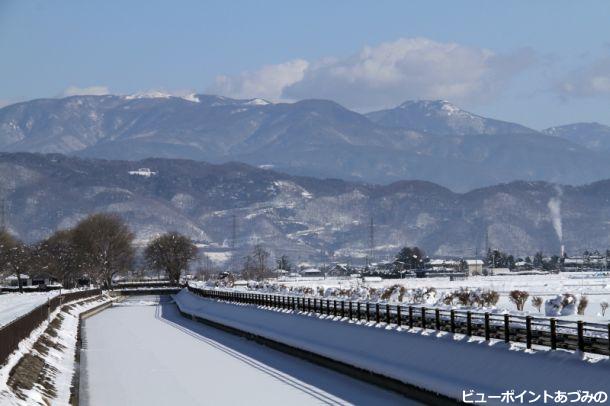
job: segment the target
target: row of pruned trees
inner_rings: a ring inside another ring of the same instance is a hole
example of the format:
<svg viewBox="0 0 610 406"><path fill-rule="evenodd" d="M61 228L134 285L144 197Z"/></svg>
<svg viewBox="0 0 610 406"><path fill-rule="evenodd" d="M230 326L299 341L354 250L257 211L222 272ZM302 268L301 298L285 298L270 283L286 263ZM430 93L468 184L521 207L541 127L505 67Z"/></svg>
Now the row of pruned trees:
<svg viewBox="0 0 610 406"><path fill-rule="evenodd" d="M91 215L81 221L74 228L58 231L46 239L33 244L27 244L17 239L5 230L0 230L0 277L16 275L20 291L22 288L22 275L34 276L43 273L55 279L67 288L75 286L80 279L86 278L92 282L109 288L117 275L126 274L133 269L136 252L133 242L134 235L122 218L114 214L101 213ZM189 262L197 257L196 247L190 239L176 232L170 232L156 238L149 243L144 252L145 261L149 268L165 272L172 283L177 283L180 279L181 272L187 269Z"/></svg>

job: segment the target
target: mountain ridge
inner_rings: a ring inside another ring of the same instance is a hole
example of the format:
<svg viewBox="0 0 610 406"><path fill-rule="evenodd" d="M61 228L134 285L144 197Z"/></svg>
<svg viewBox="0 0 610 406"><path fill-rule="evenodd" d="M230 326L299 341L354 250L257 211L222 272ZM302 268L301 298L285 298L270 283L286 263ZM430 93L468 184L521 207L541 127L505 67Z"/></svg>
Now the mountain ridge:
<svg viewBox="0 0 610 406"><path fill-rule="evenodd" d="M140 161L101 160L54 154L0 153L0 197L6 198L9 229L24 240L33 241L46 237L56 229L69 227L88 214L95 212L113 212L122 215L135 232L140 245L161 232L176 229L197 241L206 250L230 252L230 232L234 215L237 220L238 252L233 253L238 259L257 242L263 243L274 255L288 254L295 259L310 260L363 260L369 251L369 224L372 217L375 225L375 255L378 260L390 257L403 245L419 245L432 255L472 257L484 251L486 235L490 246L519 255L531 255L539 250L549 254L558 253L562 242L569 252L607 248L610 243L610 179L583 186L568 186L545 182L516 181L458 193L428 181L401 181L384 185L296 176L239 163L213 164L191 160L150 158ZM559 241L549 204L553 200L559 201L563 240ZM128 174L141 167L147 167L158 174L149 177Z"/></svg>
<svg viewBox="0 0 610 406"><path fill-rule="evenodd" d="M92 158L137 160L152 157L192 159L214 163L241 161L252 165L269 167L295 175L341 178L345 180L387 184L405 179L430 181L460 191L519 179L581 184L610 176L610 164L603 154L559 137L541 133L516 124L480 117L464 111L444 101L406 102L394 110L423 120L408 127L389 126L375 122L368 116L349 110L333 101L312 99L289 103L269 103L261 99L233 99L219 96L198 94L184 98L161 95L157 97L95 96L73 96L61 99L40 99L4 107L0 111L0 151L60 153ZM442 117L460 117L452 134L421 131L430 122L451 128ZM439 114L426 116L431 111Z"/></svg>

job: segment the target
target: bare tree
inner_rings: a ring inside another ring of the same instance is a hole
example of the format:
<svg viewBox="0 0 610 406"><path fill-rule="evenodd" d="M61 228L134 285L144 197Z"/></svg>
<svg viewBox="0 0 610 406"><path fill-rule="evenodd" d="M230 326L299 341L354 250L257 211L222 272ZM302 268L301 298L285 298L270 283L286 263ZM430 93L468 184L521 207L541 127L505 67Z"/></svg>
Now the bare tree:
<svg viewBox="0 0 610 406"><path fill-rule="evenodd" d="M213 275L218 273L218 269L215 267L214 263L210 257L204 253L200 257L201 266L197 267L196 273L197 277L205 281L212 279Z"/></svg>
<svg viewBox="0 0 610 406"><path fill-rule="evenodd" d="M585 310L588 304L588 298L586 295L582 295L580 298L580 300L577 306L577 314L580 315L584 315Z"/></svg>
<svg viewBox="0 0 610 406"><path fill-rule="evenodd" d="M487 307L491 307L496 305L499 300L499 295L497 291L491 290L487 290L489 291L483 291L480 296L480 300L483 306Z"/></svg>
<svg viewBox="0 0 610 406"><path fill-rule="evenodd" d="M117 215L101 213L90 215L79 223L73 230L73 240L78 252L81 263L86 263L90 270L92 276L107 287L111 287L113 278L117 275L127 273L133 265L134 251L132 244L134 236L122 219Z"/></svg>
<svg viewBox="0 0 610 406"><path fill-rule="evenodd" d="M277 269L282 270L289 272L292 270L292 265L288 256L286 255L282 255L281 257L276 260L277 264Z"/></svg>
<svg viewBox="0 0 610 406"><path fill-rule="evenodd" d="M514 290L509 293L509 298L516 306L518 311L522 311L526 302L529 297L529 293L525 291L515 290Z"/></svg>
<svg viewBox="0 0 610 406"><path fill-rule="evenodd" d="M270 254L258 243L253 249L252 253L244 258L244 263L242 271L242 277L245 279L261 280L270 275L270 272L268 266L268 261Z"/></svg>
<svg viewBox="0 0 610 406"><path fill-rule="evenodd" d="M542 308L543 301L542 297L538 296L533 296L531 300L532 306L536 308L538 311L539 313L541 310L541 306Z"/></svg>
<svg viewBox="0 0 610 406"><path fill-rule="evenodd" d="M149 243L144 254L148 264L154 269L165 271L172 284L179 284L181 273L188 268L188 263L197 257L197 248L189 238L176 232L170 232L158 237Z"/></svg>
<svg viewBox="0 0 610 406"><path fill-rule="evenodd" d="M605 313L609 305L608 302L604 301L602 301L601 303L600 301L600 306L602 314L602 317L605 316Z"/></svg>
<svg viewBox="0 0 610 406"><path fill-rule="evenodd" d="M86 268L85 258L79 254L77 247L75 243L73 230L59 230L50 237L38 244L38 250L41 262L43 263L42 268L47 270L50 275L61 282L62 286L68 288L74 287L79 279L83 276Z"/></svg>
<svg viewBox="0 0 610 406"><path fill-rule="evenodd" d="M26 270L29 259L28 247L20 241L4 230L0 230L0 272L2 272L4 276L13 275L17 277L18 288L20 292L23 292L23 284L21 276Z"/></svg>

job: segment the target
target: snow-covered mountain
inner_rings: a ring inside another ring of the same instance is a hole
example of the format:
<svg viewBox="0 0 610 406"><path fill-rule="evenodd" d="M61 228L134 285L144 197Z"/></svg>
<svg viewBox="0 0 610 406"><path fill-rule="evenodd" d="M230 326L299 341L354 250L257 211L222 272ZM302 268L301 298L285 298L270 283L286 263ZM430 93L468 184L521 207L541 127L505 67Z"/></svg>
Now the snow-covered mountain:
<svg viewBox="0 0 610 406"><path fill-rule="evenodd" d="M493 134L533 134L535 130L513 123L482 117L466 111L444 100L420 100L416 101L407 101L395 108L368 113L366 116L375 122L386 126L403 128L415 131L437 134L458 135Z"/></svg>
<svg viewBox="0 0 610 406"><path fill-rule="evenodd" d="M596 122L590 123L577 123L554 127L543 130L545 134L562 138L570 141L595 151L610 151L610 127Z"/></svg>
<svg viewBox="0 0 610 406"><path fill-rule="evenodd" d="M381 258L394 253L404 244L423 246L429 254L471 256L484 249L486 232L491 246L516 253L529 254L537 250L557 254L560 245L554 225L561 224L564 244L569 252L606 248L610 243L610 180L579 187L563 187L543 182L517 182L484 188L461 194L429 182L405 181L384 185L377 185L294 176L237 163L217 165L187 160L149 159L138 162L84 159L54 154L1 153L0 158L0 197L6 198L9 229L24 239L32 241L48 236L53 230L71 226L89 213L103 211L120 213L129 223L141 244L164 230L179 230L205 245L228 249L230 245L233 216L237 219L237 243L241 250L248 250L255 242L261 242L276 254L288 254L295 259L351 259L363 258L369 250L369 218L374 218L376 255ZM548 203L552 201L557 210L551 211Z"/></svg>
<svg viewBox="0 0 610 406"><path fill-rule="evenodd" d="M270 103L261 99L240 100L201 94L176 97L165 94L141 94L129 96L75 96L59 99L42 99L11 105L0 109L0 151L14 152L18 151L68 154L96 158L134 160L156 157L192 159L216 163L235 161L271 168L295 175L330 177L385 184L405 179L431 181L459 191L516 180L541 180L579 184L610 177L610 162L601 154L563 139L538 133L519 125L484 118L465 112L446 102L408 102L394 109L365 116L327 100L305 100L293 103ZM396 116L396 121L382 118Z"/></svg>

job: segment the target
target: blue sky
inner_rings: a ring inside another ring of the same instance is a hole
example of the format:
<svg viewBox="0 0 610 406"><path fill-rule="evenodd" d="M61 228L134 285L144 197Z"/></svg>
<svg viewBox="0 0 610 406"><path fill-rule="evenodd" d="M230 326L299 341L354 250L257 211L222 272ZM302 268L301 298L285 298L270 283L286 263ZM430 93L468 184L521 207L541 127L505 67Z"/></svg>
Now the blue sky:
<svg viewBox="0 0 610 406"><path fill-rule="evenodd" d="M610 125L610 2L604 1L362 1L184 1L0 0L0 104L42 97L54 97L78 93L114 93L123 94L156 90L182 94L194 91L219 93L235 97L262 97L278 101L306 98L330 98L359 111L392 106L408 99L445 98L475 113L518 122L537 128L579 121L598 121Z"/></svg>

